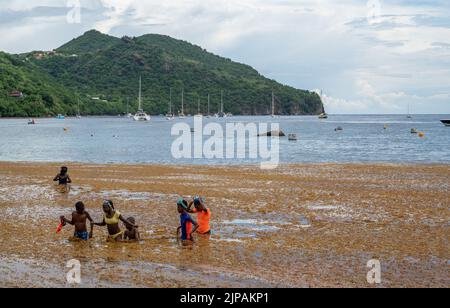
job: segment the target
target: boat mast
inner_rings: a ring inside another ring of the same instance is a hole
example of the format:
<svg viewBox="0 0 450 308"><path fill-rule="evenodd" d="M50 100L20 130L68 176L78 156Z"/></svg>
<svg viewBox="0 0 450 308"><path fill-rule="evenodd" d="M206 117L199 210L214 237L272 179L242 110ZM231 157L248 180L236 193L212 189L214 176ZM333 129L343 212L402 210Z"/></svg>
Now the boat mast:
<svg viewBox="0 0 450 308"><path fill-rule="evenodd" d="M210 115L210 94L208 94L208 115Z"/></svg>
<svg viewBox="0 0 450 308"><path fill-rule="evenodd" d="M184 88L182 91L182 109L181 114L184 115Z"/></svg>
<svg viewBox="0 0 450 308"><path fill-rule="evenodd" d="M198 109L197 114L200 114L200 98L198 98Z"/></svg>
<svg viewBox="0 0 450 308"><path fill-rule="evenodd" d="M220 113L222 113L223 115L224 111L224 105L223 100L224 92L222 89L221 94L221 106Z"/></svg>
<svg viewBox="0 0 450 308"><path fill-rule="evenodd" d="M141 86L142 88L141 81L141 77L140 75L139 84L139 99L138 97L139 105L139 111L143 110L142 109L141 102Z"/></svg>
<svg viewBox="0 0 450 308"><path fill-rule="evenodd" d="M172 88L170 88L170 93L169 108L169 115L172 115Z"/></svg>
<svg viewBox="0 0 450 308"><path fill-rule="evenodd" d="M275 100L274 91L272 91L272 116L275 116Z"/></svg>
<svg viewBox="0 0 450 308"><path fill-rule="evenodd" d="M322 114L325 114L326 112L324 107L323 96L323 91L321 88L320 93L320 97L322 105Z"/></svg>

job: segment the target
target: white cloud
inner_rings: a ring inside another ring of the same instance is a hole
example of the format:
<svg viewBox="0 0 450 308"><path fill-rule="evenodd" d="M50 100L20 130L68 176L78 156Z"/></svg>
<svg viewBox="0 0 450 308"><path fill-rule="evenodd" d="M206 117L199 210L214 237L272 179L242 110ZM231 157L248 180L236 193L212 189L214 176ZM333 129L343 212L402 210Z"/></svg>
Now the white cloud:
<svg viewBox="0 0 450 308"><path fill-rule="evenodd" d="M104 8L108 9L105 15L105 19L98 22L92 26L96 29L104 33L109 33L112 28L119 26L127 20L124 15L127 11L133 4L134 0L100 0L100 1Z"/></svg>
<svg viewBox="0 0 450 308"><path fill-rule="evenodd" d="M450 48L444 46L450 46L450 7L443 2L416 5L414 1L381 1L380 14L376 24L367 19L369 12L365 1L349 0L340 1L324 0L319 1L307 0L175 0L168 1L150 0L82 0L83 10L82 25L70 25L64 22L63 15L40 19L36 16L2 24L1 18L5 11L31 15L32 8L49 6L66 7L66 0L29 1L14 0L0 2L0 49L12 52L22 52L33 49L51 49L92 28L114 35L141 35L147 33L159 33L190 41L218 54L252 65L265 75L298 88L323 88L327 94L326 103L332 113L402 113L408 100L414 101L418 112L431 112L450 113L450 102L448 98L450 91Z"/></svg>

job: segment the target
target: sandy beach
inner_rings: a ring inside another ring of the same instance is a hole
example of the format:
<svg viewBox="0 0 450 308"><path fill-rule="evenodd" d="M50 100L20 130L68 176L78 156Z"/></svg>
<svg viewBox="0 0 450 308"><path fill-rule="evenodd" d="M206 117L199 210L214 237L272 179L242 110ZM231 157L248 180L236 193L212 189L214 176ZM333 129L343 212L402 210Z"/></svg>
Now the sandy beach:
<svg viewBox="0 0 450 308"><path fill-rule="evenodd" d="M68 195L59 194L52 181L61 164L15 163L0 163L0 221L2 228L0 251L0 287L71 287L66 282L66 262L77 258L82 264L82 287L132 286L137 287L373 287L366 282L368 260L379 259L382 266L382 282L378 287L446 287L450 286L449 247L450 169L448 165L378 165L354 164L284 165L273 171L264 171L252 166L220 167L182 167L151 165L103 165L67 164L74 183ZM69 242L73 229L68 225L60 235L55 233L59 215L70 217L75 201L83 201L96 221L102 218L102 202L104 198L112 199L123 215L136 217L144 241L138 244L106 242L106 229L95 227L93 240L87 243ZM194 245L185 247L176 242L175 233L179 220L175 205L178 195L191 196L196 194L204 195L212 213L213 234L209 240L197 237Z"/></svg>

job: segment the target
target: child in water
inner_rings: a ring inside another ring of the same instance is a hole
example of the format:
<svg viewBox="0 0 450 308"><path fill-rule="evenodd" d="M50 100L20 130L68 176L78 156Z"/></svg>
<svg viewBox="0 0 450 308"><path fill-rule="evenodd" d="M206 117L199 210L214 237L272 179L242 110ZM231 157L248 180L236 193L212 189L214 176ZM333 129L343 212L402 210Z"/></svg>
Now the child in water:
<svg viewBox="0 0 450 308"><path fill-rule="evenodd" d="M120 229L119 221L123 221L124 225L133 229L138 229L138 226L124 218L119 211L115 210L112 200L105 200L103 204L103 208L104 214L103 221L99 223L94 223L94 225L101 226L107 226L108 233L108 237L107 241L112 242L118 242L123 241L125 232Z"/></svg>
<svg viewBox="0 0 450 308"><path fill-rule="evenodd" d="M139 231L133 226L134 225L136 225L136 221L135 221L134 217L130 217L126 220L131 223L134 224L132 225L126 223L125 222L126 229L124 235L124 240L133 241L139 242L141 240L140 237Z"/></svg>
<svg viewBox="0 0 450 308"><path fill-rule="evenodd" d="M63 224L67 223L75 227L74 238L79 239L85 241L93 237L93 220L90 215L85 209L85 205L81 202L77 202L75 205L76 211L72 213L72 220L69 220L62 216L60 218ZM87 220L89 220L91 229L89 234L87 228Z"/></svg>
<svg viewBox="0 0 450 308"><path fill-rule="evenodd" d="M58 182L58 186L60 191L63 193L68 193L70 189L70 188L69 184L73 182L72 181L68 173L68 168L64 166L63 165L59 174L57 174L53 181Z"/></svg>
<svg viewBox="0 0 450 308"><path fill-rule="evenodd" d="M188 212L191 213L196 213L198 221L199 227L196 232L202 235L210 235L211 233L210 222L211 216L211 212L209 208L207 208L202 198L198 196L195 196L193 200L189 203ZM195 208L191 210L192 206L193 204Z"/></svg>
<svg viewBox="0 0 450 308"><path fill-rule="evenodd" d="M180 230L181 232L181 240L184 242L190 241L194 241L193 235L199 227L199 226L196 221L194 221L188 213L188 203L184 199L180 198L177 203L177 208L180 215L180 225L177 230L177 238L180 238Z"/></svg>

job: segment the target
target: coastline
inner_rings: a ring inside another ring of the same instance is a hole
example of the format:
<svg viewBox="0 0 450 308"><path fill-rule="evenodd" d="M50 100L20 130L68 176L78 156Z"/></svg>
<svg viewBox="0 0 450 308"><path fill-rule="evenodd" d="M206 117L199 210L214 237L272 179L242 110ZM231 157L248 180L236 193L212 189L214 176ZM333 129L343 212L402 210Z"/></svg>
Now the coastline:
<svg viewBox="0 0 450 308"><path fill-rule="evenodd" d="M270 171L251 166L182 166L147 164L101 164L67 163L74 182L69 196L59 195L51 181L62 163L0 162L0 218L5 239L0 248L0 286L64 286L65 261L75 258L80 259L85 269L85 287L105 286L196 287L204 286L235 287L371 287L366 283L367 261L374 258L380 259L383 271L382 287L448 286L448 237L450 169L448 164L333 164L283 164L277 169ZM145 240L140 244L107 244L105 230L96 228L94 238L88 245L68 242L72 229L66 226L60 235L53 234L59 215L70 215L76 201L84 201L95 220L101 219L101 201L106 198L112 198L122 214L136 216ZM179 194L186 196L197 194L204 196L213 214L212 220L213 234L210 240L198 239L193 247L182 247L176 243L174 233L179 221L174 203ZM16 268L28 267L27 275ZM113 275L116 268L121 275Z"/></svg>

